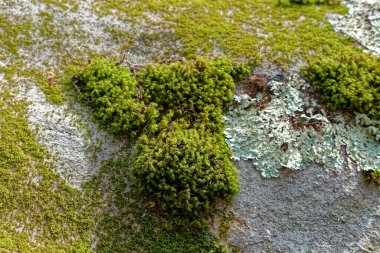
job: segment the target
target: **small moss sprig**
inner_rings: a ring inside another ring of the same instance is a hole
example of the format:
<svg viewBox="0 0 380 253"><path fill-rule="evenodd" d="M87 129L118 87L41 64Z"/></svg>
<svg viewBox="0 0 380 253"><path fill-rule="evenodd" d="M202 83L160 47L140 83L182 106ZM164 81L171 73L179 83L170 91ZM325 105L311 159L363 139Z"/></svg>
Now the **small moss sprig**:
<svg viewBox="0 0 380 253"><path fill-rule="evenodd" d="M380 169L374 168L375 169L367 170L363 171L362 173L364 177L365 180L370 183L380 186Z"/></svg>

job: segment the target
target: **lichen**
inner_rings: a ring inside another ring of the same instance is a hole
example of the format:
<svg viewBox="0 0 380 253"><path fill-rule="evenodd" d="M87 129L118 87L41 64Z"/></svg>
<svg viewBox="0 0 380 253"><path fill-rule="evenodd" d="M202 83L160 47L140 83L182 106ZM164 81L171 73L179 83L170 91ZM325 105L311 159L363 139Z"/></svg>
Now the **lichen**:
<svg viewBox="0 0 380 253"><path fill-rule="evenodd" d="M273 81L268 84L273 94L269 103L262 111L249 105L260 102L261 98L260 94L255 98L251 98L246 95L236 96L236 101L240 104L238 108L232 108L225 118L226 128L225 133L227 142L232 150L234 159L251 160L264 177L276 177L280 175L279 169L283 167L299 170L305 169L312 164L319 164L334 171L340 170L347 161L348 167L367 170L380 165L380 147L376 141L367 134L366 130L360 127L337 113L329 117L321 105L302 91L308 86L299 76L292 76L288 82L277 82ZM298 121L298 128L291 124L295 117Z"/></svg>
<svg viewBox="0 0 380 253"><path fill-rule="evenodd" d="M380 141L380 120L372 120L367 116L364 114L357 114L355 118L355 120L357 124L367 128L368 133L374 136L377 141Z"/></svg>

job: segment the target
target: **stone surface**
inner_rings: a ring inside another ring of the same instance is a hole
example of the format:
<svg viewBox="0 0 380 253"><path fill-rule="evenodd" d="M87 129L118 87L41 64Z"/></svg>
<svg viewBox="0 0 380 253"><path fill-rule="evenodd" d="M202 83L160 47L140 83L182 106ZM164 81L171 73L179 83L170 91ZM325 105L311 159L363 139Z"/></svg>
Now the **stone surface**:
<svg viewBox="0 0 380 253"><path fill-rule="evenodd" d="M61 62L63 58L70 59L80 58L91 53L106 55L110 58L120 58L123 45L115 40L113 31L131 32L142 33L150 32L148 28L144 26L144 22L140 22L140 29L132 28L131 24L125 23L110 15L102 17L96 14L93 8L94 0L78 1L78 9L74 12L69 9L63 9L55 5L48 6L44 3L39 1L14 0L10 1L0 1L0 14L15 23L22 23L31 20L33 25L43 27L46 13L52 14L52 19L48 21L51 28L49 38L42 36L37 32L31 34L32 46L20 47L18 52L26 68L34 68L44 74L47 70L54 71L65 64ZM13 86L17 87L15 92L19 99L25 99L28 103L28 118L31 128L36 129L38 133L39 142L46 146L52 155L56 170L71 186L78 188L96 174L102 162L118 152L126 141L116 139L110 134L92 122L89 112L78 105L70 106L66 104L60 105L55 105L47 101L42 91L31 81L15 76ZM153 53L136 46L132 46L132 50L125 52L127 60L132 63L147 63ZM13 55L1 55L6 60L0 60L0 68L12 63ZM8 82L3 78L4 74L0 72L0 84Z"/></svg>
<svg viewBox="0 0 380 253"><path fill-rule="evenodd" d="M232 211L235 216L232 229L228 238L229 243L244 253L267 252L301 252L330 253L343 252L347 253L360 252L380 252L380 188L365 183L360 173L347 167L336 174L316 166L312 166L305 171L284 170L280 178L274 179L265 179L255 169L250 162L240 161L237 165L240 172L241 191L232 207Z"/></svg>
<svg viewBox="0 0 380 253"><path fill-rule="evenodd" d="M37 129L39 141L52 153L56 171L72 186L79 189L82 183L90 180L98 171L103 161L109 160L112 156L117 155L125 144L125 141L116 138L105 130L100 129L98 125L92 122L89 112L77 105L73 108L66 105L59 106L47 102L43 93L36 86L32 86L20 92L20 95L25 97L29 101L28 110L29 111L28 118L32 128Z"/></svg>
<svg viewBox="0 0 380 253"><path fill-rule="evenodd" d="M330 23L333 25L336 31L353 38L361 44L368 49L367 52L371 52L378 56L380 55L380 1L376 0L348 0L343 2L349 9L349 13L343 16L339 15L330 15L329 18Z"/></svg>
<svg viewBox="0 0 380 253"><path fill-rule="evenodd" d="M259 92L255 99L241 93L236 96L237 104L225 117L227 142L233 151L233 157L240 174L241 190L231 209L234 217L232 229L228 237L228 242L243 253L268 252L324 252L328 253L343 252L380 252L380 188L366 183L359 171L380 165L380 144L366 127L377 123L362 115L357 115L356 119L348 119L337 113L329 113L306 92L310 87L296 75L288 77L277 73L265 72L271 81L267 84L271 90L271 100L263 110L256 109L263 97ZM312 119L320 120L323 124L320 130L309 127L294 129L289 121L298 111L305 124ZM286 143L286 151L281 144Z"/></svg>

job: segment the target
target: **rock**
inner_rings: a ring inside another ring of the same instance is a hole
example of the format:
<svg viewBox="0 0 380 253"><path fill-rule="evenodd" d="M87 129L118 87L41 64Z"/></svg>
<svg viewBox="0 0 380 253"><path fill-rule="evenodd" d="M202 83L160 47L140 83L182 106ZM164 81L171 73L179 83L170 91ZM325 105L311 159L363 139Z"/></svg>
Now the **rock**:
<svg viewBox="0 0 380 253"><path fill-rule="evenodd" d="M305 171L282 170L282 176L278 179L265 179L256 171L250 162L244 161L236 162L240 172L241 191L234 203L231 210L235 216L233 220L233 226L228 238L228 242L244 253L267 252L326 252L330 253L343 252L351 253L358 252L380 252L380 188L365 183L361 175L355 170L345 169L336 174L317 166L311 166Z"/></svg>
<svg viewBox="0 0 380 253"><path fill-rule="evenodd" d="M329 21L334 27L336 31L353 38L369 50L366 52L371 52L380 57L380 2L376 0L348 0L343 3L349 8L349 13L343 16L341 16L334 14L329 16Z"/></svg>

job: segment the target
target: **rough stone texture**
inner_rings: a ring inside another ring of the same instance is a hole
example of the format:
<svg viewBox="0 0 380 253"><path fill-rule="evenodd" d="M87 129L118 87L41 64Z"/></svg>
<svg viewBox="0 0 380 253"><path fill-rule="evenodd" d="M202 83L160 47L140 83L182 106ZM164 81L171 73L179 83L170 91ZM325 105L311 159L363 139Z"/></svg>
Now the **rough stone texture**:
<svg viewBox="0 0 380 253"><path fill-rule="evenodd" d="M249 162L239 161L237 165L240 172L241 192L237 197L232 209L234 215L233 228L230 233L228 240L230 244L235 246L243 253L264 252L343 252L347 253L358 252L380 252L380 188L364 183L361 174L353 170L347 169L336 173L313 166L304 171L284 170L281 177L277 179L264 179L253 167Z"/></svg>
<svg viewBox="0 0 380 253"><path fill-rule="evenodd" d="M29 101L28 110L29 111L28 118L32 128L37 129L39 141L48 148L51 153L55 156L53 160L56 164L55 169L73 187L79 188L83 182L88 181L97 173L101 165L102 161L108 160L114 155L120 152L121 148L125 145L125 141L115 138L110 134L91 121L90 113L77 105L73 108L70 108L66 105L60 106L48 103L45 98L45 96L36 86L32 86L20 92L20 95L25 97Z"/></svg>
<svg viewBox="0 0 380 253"><path fill-rule="evenodd" d="M380 1L376 0L350 0L343 2L349 9L349 13L343 16L339 15L330 15L329 18L330 23L333 25L336 31L349 36L356 40L369 50L367 52L372 52L376 55L380 56Z"/></svg>

